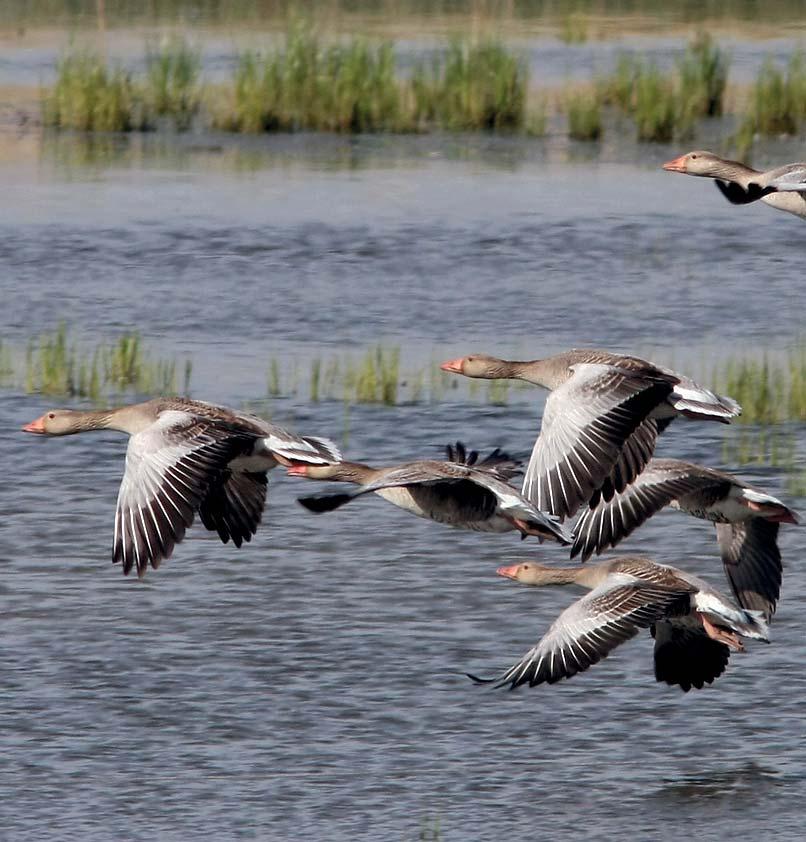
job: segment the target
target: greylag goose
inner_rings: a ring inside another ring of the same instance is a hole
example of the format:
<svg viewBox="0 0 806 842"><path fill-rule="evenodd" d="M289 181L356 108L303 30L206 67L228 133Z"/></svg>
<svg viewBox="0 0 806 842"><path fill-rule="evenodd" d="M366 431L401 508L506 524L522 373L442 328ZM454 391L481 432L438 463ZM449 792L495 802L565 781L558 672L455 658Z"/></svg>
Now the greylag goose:
<svg viewBox="0 0 806 842"><path fill-rule="evenodd" d="M339 493L326 493L302 497L298 500L305 508L316 513L331 511L365 494L375 493L395 505L415 515L454 527L485 532L502 532L518 530L524 538L528 535L551 539L563 544L573 542L573 534L555 519L540 512L506 481L518 470L518 464L497 450L481 462L477 462L473 452L467 459L462 445L458 443L456 451L448 449L449 461L424 460L383 468L373 468L362 463L344 462L328 465L296 464L287 469L289 475L359 484L357 489Z"/></svg>
<svg viewBox="0 0 806 842"><path fill-rule="evenodd" d="M216 532L225 544L230 538L236 546L251 539L261 519L267 492L267 472L278 464L291 465L302 461L322 465L342 458L338 448L326 439L297 435L252 415L239 413L225 407L179 397L169 397L114 409L84 411L53 409L21 428L26 432L47 436L61 436L96 430L114 430L129 434L125 471L117 499L112 561L121 563L125 575L135 566L139 577L144 576L149 564L156 569L162 560L169 557L198 512L205 527Z"/></svg>
<svg viewBox="0 0 806 842"><path fill-rule="evenodd" d="M773 614L780 594L782 569L777 537L780 523L798 523L796 513L775 497L724 472L687 462L671 459L651 459L642 473L623 492L616 492L608 502L596 493L577 521L571 557L580 556L583 563L593 554L615 546L653 515L666 506L685 512L695 517L714 522L726 574L735 598L742 607L762 611L769 622Z"/></svg>
<svg viewBox="0 0 806 842"><path fill-rule="evenodd" d="M652 454L657 436L676 416L728 422L742 411L734 399L718 396L684 376L641 359L598 350L576 349L545 359L526 361L509 361L479 354L444 362L441 369L474 378L522 380L549 389L540 431L524 479L522 493L539 509L562 518L573 515L605 482L620 491L643 469Z"/></svg>
<svg viewBox="0 0 806 842"><path fill-rule="evenodd" d="M731 650L743 651L742 637L768 641L768 627L761 612L737 608L722 594L700 579L681 570L637 557L622 557L594 565L571 567L551 567L530 562L499 568L498 574L531 585L580 585L591 590L563 611L539 642L516 664L495 679L471 678L478 683L494 683L496 687L508 685L512 689L522 684L554 683L588 669L643 628L649 628L655 640L654 655L656 680L681 686L684 691L710 683L724 671Z"/></svg>
<svg viewBox="0 0 806 842"><path fill-rule="evenodd" d="M758 171L742 163L724 159L710 152L697 150L690 152L663 164L663 170L716 179L716 185L728 201L734 204L747 204L760 200L771 207L791 213L802 218L806 217L806 163L792 163L766 171Z"/></svg>

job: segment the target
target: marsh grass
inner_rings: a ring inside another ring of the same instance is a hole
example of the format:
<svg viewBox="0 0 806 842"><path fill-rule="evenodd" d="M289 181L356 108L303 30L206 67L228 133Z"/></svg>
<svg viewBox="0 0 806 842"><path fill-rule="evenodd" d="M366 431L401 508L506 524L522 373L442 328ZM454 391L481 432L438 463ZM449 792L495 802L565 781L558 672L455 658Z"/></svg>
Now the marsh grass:
<svg viewBox="0 0 806 842"><path fill-rule="evenodd" d="M698 34L688 45L684 56L677 66L680 95L683 100L683 107L692 117L713 117L722 114L724 94L728 77L729 61L726 54L719 48L710 34L704 32Z"/></svg>
<svg viewBox="0 0 806 842"><path fill-rule="evenodd" d="M793 135L797 134L801 128L806 117L806 54L800 51L792 55L785 72L769 59L761 68L750 93L748 108L739 132L745 143L756 134L764 136Z"/></svg>
<svg viewBox="0 0 806 842"><path fill-rule="evenodd" d="M599 140L603 132L602 111L599 97L593 92L577 92L568 97L566 104L569 137L575 140L588 141Z"/></svg>
<svg viewBox="0 0 806 842"><path fill-rule="evenodd" d="M728 360L714 374L712 381L715 389L721 393L731 396L742 405L742 415L737 419L740 423L773 425L788 421L806 421L806 343L801 343L783 356L774 356L766 353L753 357L739 357Z"/></svg>
<svg viewBox="0 0 806 842"><path fill-rule="evenodd" d="M65 324L60 324L54 332L45 334L29 342L25 356L25 369L21 383L26 392L68 397L84 397L95 400L112 395L127 393L160 394L171 394L177 391L176 360L153 358L144 350L138 334L124 334L112 345L100 344L90 351L71 341ZM188 362L185 366L184 387L189 391L192 368Z"/></svg>
<svg viewBox="0 0 806 842"><path fill-rule="evenodd" d="M690 129L690 121L691 115L687 115L678 94L673 81L664 76L655 65L648 65L641 70L636 79L634 116L639 141L669 143L677 136L685 135Z"/></svg>
<svg viewBox="0 0 806 842"><path fill-rule="evenodd" d="M173 119L178 129L187 130L200 107L201 101L200 75L201 71L201 52L182 38L175 37L156 43L148 43L146 51L146 79L144 95L149 121L152 125L156 117L169 117Z"/></svg>
<svg viewBox="0 0 806 842"><path fill-rule="evenodd" d="M523 128L526 123L526 95L528 84L528 71L524 62L501 43L494 41L471 42L454 39L450 43L446 52L437 56L428 64L422 63L416 68L411 81L417 124L434 124L449 130L514 130Z"/></svg>
<svg viewBox="0 0 806 842"><path fill-rule="evenodd" d="M243 132L312 130L355 133L405 130L409 128L403 116L403 95L401 82L396 78L394 51L390 42L374 46L359 38L348 43L324 46L309 27L298 25L290 30L282 47L264 53L249 51L239 56L235 72L230 111L217 117L217 125L225 129Z"/></svg>
<svg viewBox="0 0 806 842"><path fill-rule="evenodd" d="M577 13L570 13L563 18L561 22L558 37L565 45L577 45L585 43L588 39L588 30L587 19L583 14Z"/></svg>
<svg viewBox="0 0 806 842"><path fill-rule="evenodd" d="M43 96L43 121L45 125L56 128L86 131L128 131L142 126L141 108L137 92L128 74L121 69L108 67L106 61L92 51L80 50L66 53L58 62L56 84Z"/></svg>

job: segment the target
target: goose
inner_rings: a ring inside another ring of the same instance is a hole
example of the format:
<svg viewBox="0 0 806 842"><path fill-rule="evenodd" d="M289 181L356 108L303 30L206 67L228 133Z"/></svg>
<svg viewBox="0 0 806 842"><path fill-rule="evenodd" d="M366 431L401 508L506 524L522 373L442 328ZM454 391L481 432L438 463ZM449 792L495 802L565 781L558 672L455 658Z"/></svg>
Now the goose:
<svg viewBox="0 0 806 842"><path fill-rule="evenodd" d="M725 671L731 650L743 651L742 637L769 642L768 626L761 612L736 607L726 597L699 578L673 567L662 565L641 557L621 557L595 565L556 567L530 562L499 568L497 574L530 585L580 585L591 590L563 611L539 642L514 665L495 679L482 679L468 675L476 683L515 688L528 682L532 686L544 683L554 683L588 669L643 628L649 628L654 640L655 677L657 681L680 686L684 692L711 683Z"/></svg>
<svg viewBox="0 0 806 842"><path fill-rule="evenodd" d="M761 610L768 621L772 618L780 593L782 573L781 556L776 542L780 523L798 524L797 514L775 497L724 472L681 460L652 458L633 483L607 501L597 492L577 521L571 558L579 555L582 562L610 547L614 547L649 518L666 506L715 523L717 538L726 575L735 598L743 608Z"/></svg>
<svg viewBox="0 0 806 842"><path fill-rule="evenodd" d="M113 430L129 434L125 468L117 501L113 547L113 563L121 563L126 576L135 566L141 579L150 564L153 569L172 554L175 544L181 542L197 511L205 528L216 532L224 543L231 539L236 546L251 540L261 519L267 492L267 472L278 464L291 465L300 462L323 464L340 460L340 450L327 439L297 435L257 417L209 403L181 397L163 397L133 405L88 411L54 408L23 427L23 431L43 436L61 436L96 430Z"/></svg>
<svg viewBox="0 0 806 842"><path fill-rule="evenodd" d="M689 378L639 358L590 349L575 349L548 358L529 361L506 361L480 353L444 362L440 369L473 378L518 379L549 389L540 431L525 474L522 492L537 508L561 518L570 517L600 488L621 490L638 475L652 455L658 434L677 416L729 423L742 409L732 398L722 397L702 387Z"/></svg>
<svg viewBox="0 0 806 842"><path fill-rule="evenodd" d="M787 164L767 171L758 171L742 163L724 159L708 151L695 150L663 164L663 170L716 179L716 185L728 201L734 204L748 204L759 200L772 207L806 219L806 163Z"/></svg>
<svg viewBox="0 0 806 842"><path fill-rule="evenodd" d="M458 442L456 448L448 448L448 461L423 460L377 469L358 462L341 462L328 465L296 464L288 468L288 475L325 480L355 483L360 487L346 492L317 494L298 498L299 502L310 511L317 513L331 511L365 494L374 493L408 512L449 526L483 532L503 532L518 530L523 538L530 535L540 539L549 538L563 544L573 542L573 534L555 519L540 512L506 481L518 471L519 464L497 450L480 463L474 450L468 458L462 444Z"/></svg>

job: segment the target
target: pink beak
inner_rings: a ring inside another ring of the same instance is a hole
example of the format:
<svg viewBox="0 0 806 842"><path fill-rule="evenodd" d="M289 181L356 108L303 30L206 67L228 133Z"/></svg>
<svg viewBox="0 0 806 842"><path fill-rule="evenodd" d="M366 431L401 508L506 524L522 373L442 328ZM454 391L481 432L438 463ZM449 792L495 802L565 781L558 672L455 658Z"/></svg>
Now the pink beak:
<svg viewBox="0 0 806 842"><path fill-rule="evenodd" d="M463 366L464 358L459 358L454 360L446 361L440 365L440 369L449 372L461 374L463 373Z"/></svg>
<svg viewBox="0 0 806 842"><path fill-rule="evenodd" d="M677 158L667 162L662 165L662 168L667 171L684 173L687 171L686 162L686 155L682 155Z"/></svg>
<svg viewBox="0 0 806 842"><path fill-rule="evenodd" d="M502 566L497 569L496 573L501 576L513 579L517 579L517 572L520 565L516 564L506 567Z"/></svg>
<svg viewBox="0 0 806 842"><path fill-rule="evenodd" d="M46 433L44 422L45 417L44 415L39 418L29 423L22 427L22 431L42 435Z"/></svg>
<svg viewBox="0 0 806 842"><path fill-rule="evenodd" d="M287 475L292 476L307 476L307 466L303 464L293 464L288 467L287 471Z"/></svg>

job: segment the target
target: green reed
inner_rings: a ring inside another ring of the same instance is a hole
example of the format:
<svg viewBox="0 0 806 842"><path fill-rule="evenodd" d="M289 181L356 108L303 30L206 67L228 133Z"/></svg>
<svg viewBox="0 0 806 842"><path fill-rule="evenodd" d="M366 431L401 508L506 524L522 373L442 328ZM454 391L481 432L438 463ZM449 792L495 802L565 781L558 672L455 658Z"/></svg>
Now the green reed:
<svg viewBox="0 0 806 842"><path fill-rule="evenodd" d="M244 132L309 130L359 133L404 130L402 83L396 78L394 51L390 42L374 46L359 38L346 44L324 45L308 26L298 25L290 30L282 47L262 53L251 51L240 54L236 68L229 112L218 118L218 125L226 129Z"/></svg>
<svg viewBox="0 0 806 842"><path fill-rule="evenodd" d="M85 397L96 401L106 396L130 392L148 394L171 394L177 391L176 360L154 359L144 351L138 334L124 334L112 345L100 344L90 351L69 340L67 326L62 322L54 332L45 334L29 342L25 358L25 368L21 383L26 392L69 397ZM189 391L192 367L188 361L185 367L185 391Z"/></svg>
<svg viewBox="0 0 806 842"><path fill-rule="evenodd" d="M570 13L562 19L558 36L561 41L568 45L580 44L585 43L588 39L588 29L586 17L578 13Z"/></svg>
<svg viewBox="0 0 806 842"><path fill-rule="evenodd" d="M729 60L724 52L718 47L710 34L704 32L697 35L688 45L684 56L677 66L679 91L683 102L683 107L692 117L711 117L720 115L723 110L723 101L728 75Z"/></svg>
<svg viewBox="0 0 806 842"><path fill-rule="evenodd" d="M45 125L56 128L89 131L128 131L138 127L138 115L139 103L137 93L128 74L119 68L110 68L100 56L88 51L76 51L65 54L58 63L56 84L43 97L43 121Z"/></svg>
<svg viewBox="0 0 806 842"><path fill-rule="evenodd" d="M421 124L434 124L450 130L484 129L489 130L511 130L523 128L526 121L526 94L528 86L528 71L524 62L499 42L489 41L475 43L454 39L445 53L435 57L430 64L421 64L413 73L412 86L417 120Z"/></svg>
<svg viewBox="0 0 806 842"><path fill-rule="evenodd" d="M752 357L738 357L730 359L720 366L712 378L714 388L721 393L729 395L740 403L743 410L738 422L752 424L776 424L788 421L806 421L806 343L801 343L783 356L774 356L766 353Z"/></svg>
<svg viewBox="0 0 806 842"><path fill-rule="evenodd" d="M156 117L172 117L175 121L177 128L185 130L189 128L193 118L200 108L201 98L200 76L201 68L201 52L182 38L173 37L156 44L148 44L146 52L146 80L144 96L151 121Z"/></svg>
<svg viewBox="0 0 806 842"><path fill-rule="evenodd" d="M783 134L796 135L806 119L806 55L800 50L792 56L785 71L769 60L762 67L750 92L749 103L739 135L746 139L756 134L768 136L775 136Z"/></svg>
<svg viewBox="0 0 806 842"><path fill-rule="evenodd" d="M568 119L568 136L575 140L588 141L598 140L602 136L603 130L602 113L600 99L594 92L577 92L566 99L566 107Z"/></svg>
<svg viewBox="0 0 806 842"><path fill-rule="evenodd" d="M656 66L650 65L642 69L636 80L634 118L636 125L638 140L665 143L671 142L676 135L685 134L690 127L690 116L686 114L673 81L663 76Z"/></svg>

